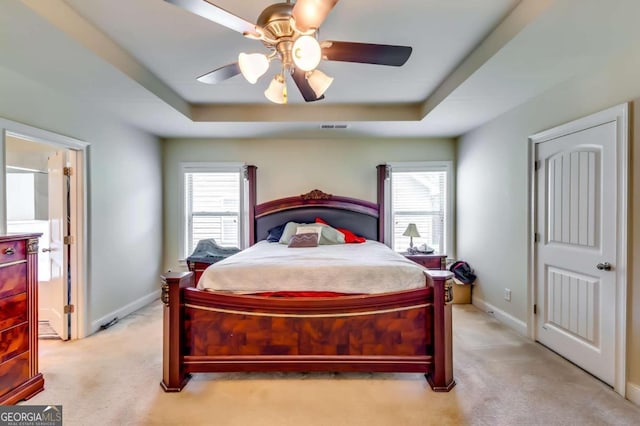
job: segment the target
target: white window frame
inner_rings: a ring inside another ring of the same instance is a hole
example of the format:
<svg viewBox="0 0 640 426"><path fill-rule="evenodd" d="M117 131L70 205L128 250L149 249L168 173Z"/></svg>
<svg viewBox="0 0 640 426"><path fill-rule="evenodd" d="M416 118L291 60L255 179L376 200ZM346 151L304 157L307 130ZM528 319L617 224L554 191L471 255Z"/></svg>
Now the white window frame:
<svg viewBox="0 0 640 426"><path fill-rule="evenodd" d="M384 243L393 249L394 234L393 229L392 182L393 172L417 172L442 171L446 172L446 177L447 181L446 186L445 221L444 228L446 233L445 237L443 254L446 254L448 258L455 258L454 233L454 201L455 197L454 188L455 188L453 166L453 161L425 161L423 162L395 162L386 164L389 171L388 178L384 181L385 189L385 204Z"/></svg>
<svg viewBox="0 0 640 426"><path fill-rule="evenodd" d="M186 173L212 173L229 172L240 173L241 180L240 191L240 212L239 217L240 223L239 228L240 244L239 248L243 249L249 246L249 225L248 221L249 215L249 195L246 163L228 162L181 162L179 166L180 168L180 211L178 259L181 264L186 264L186 258L191 253L186 253L186 236L187 222L188 218L185 210L186 200L185 186L186 182L185 177Z"/></svg>

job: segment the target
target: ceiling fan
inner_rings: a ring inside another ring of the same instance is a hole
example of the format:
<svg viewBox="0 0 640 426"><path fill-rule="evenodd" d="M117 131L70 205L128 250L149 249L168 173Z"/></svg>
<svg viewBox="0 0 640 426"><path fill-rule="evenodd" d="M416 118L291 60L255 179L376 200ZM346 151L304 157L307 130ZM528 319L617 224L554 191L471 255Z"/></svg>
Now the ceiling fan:
<svg viewBox="0 0 640 426"><path fill-rule="evenodd" d="M294 3L290 0L268 6L260 14L255 25L215 5L207 0L164 0L219 24L241 33L246 37L261 41L271 51L267 54L255 53L240 53L237 62L225 65L197 78L201 82L215 85L240 73L253 85L267 71L272 60L279 60L282 65L280 72L275 75L265 93L268 100L279 104L287 103L286 75L290 74L306 102L321 100L333 80L317 68L321 60L350 62L394 66L401 66L408 60L412 51L412 47L339 41L318 41L318 33L319 27L339 0L298 0Z"/></svg>

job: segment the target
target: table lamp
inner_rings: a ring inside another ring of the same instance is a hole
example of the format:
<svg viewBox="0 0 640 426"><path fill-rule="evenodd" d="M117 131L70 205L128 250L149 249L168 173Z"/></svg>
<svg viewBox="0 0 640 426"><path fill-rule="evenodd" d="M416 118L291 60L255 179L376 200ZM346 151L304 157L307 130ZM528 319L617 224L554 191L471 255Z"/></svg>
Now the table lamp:
<svg viewBox="0 0 640 426"><path fill-rule="evenodd" d="M418 232L416 224L412 223L409 223L406 229L403 234L403 236L409 236L410 238L410 243L409 252L413 252L413 237L420 237L420 233Z"/></svg>

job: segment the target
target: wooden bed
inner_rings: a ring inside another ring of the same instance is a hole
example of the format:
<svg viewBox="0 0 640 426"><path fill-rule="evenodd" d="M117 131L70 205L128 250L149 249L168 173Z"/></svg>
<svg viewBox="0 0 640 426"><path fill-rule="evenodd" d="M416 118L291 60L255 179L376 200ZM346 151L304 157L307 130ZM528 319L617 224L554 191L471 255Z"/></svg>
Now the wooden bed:
<svg viewBox="0 0 640 426"><path fill-rule="evenodd" d="M449 391L455 384L452 365L451 292L447 282L452 273L445 271L425 271L425 288L380 294L318 298L273 298L196 290L193 272L169 273L163 276L162 299L164 307L163 378L161 384L166 392L181 391L193 373L242 371L325 372L424 372L434 391ZM336 227L345 227L370 239L382 240L381 205L351 198L332 196L315 190L309 193L252 206L251 215L252 243L264 239L272 226L291 220L302 222L309 221L320 215Z"/></svg>

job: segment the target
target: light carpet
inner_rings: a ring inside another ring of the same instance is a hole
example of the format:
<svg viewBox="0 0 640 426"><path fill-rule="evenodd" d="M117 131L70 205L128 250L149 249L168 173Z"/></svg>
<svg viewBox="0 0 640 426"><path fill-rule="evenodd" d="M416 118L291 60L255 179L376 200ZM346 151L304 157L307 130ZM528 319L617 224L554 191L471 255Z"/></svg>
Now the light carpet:
<svg viewBox="0 0 640 426"><path fill-rule="evenodd" d="M161 304L156 302L119 321L112 327L85 339L67 342L48 340L40 340L40 368L45 378L45 391L22 404L62 404L65 425L329 425L587 425L640 425L640 408L622 398L606 385L542 346L522 337L471 305L454 305L454 372L457 385L450 393L433 393L421 374L302 374L290 373L256 374L250 373L196 374L181 393L165 393L160 389L162 335Z"/></svg>

